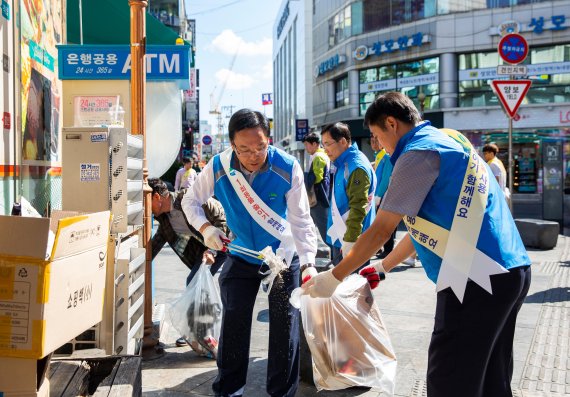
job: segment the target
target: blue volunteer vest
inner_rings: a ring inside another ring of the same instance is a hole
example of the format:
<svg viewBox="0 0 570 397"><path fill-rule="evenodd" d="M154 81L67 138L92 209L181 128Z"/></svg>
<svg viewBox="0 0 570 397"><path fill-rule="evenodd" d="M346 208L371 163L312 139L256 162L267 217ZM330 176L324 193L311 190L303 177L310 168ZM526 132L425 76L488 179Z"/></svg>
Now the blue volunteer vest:
<svg viewBox="0 0 570 397"><path fill-rule="evenodd" d="M369 195L373 193L376 177L370 162L363 153L359 151L356 143L354 143L333 162L336 168L334 179L334 193L337 206L341 215L345 214L349 209L349 199L347 195L347 186L350 175L358 168L363 169L367 174L370 180ZM368 229L372 223L375 217L375 207L372 202L371 207L363 221L362 232ZM332 241L327 232L327 243L339 248L343 245L340 240ZM332 214L329 209L328 213L327 230L332 226Z"/></svg>
<svg viewBox="0 0 570 397"><path fill-rule="evenodd" d="M390 160L394 166L399 157L410 150L420 150L438 151L440 158L440 170L439 175L419 210L418 216L444 228L450 230L454 217L469 159L468 154L460 144L446 134L426 122L414 128L400 139ZM482 160L490 176L488 200L477 244L477 248L506 269L527 265L531 263L514 222L506 201L497 182L487 164ZM441 265L442 259L416 241L411 239L429 278L436 284ZM416 171L421 172L421 168Z"/></svg>
<svg viewBox="0 0 570 397"><path fill-rule="evenodd" d="M241 202L227 176L221 162L220 154L213 157L213 168L215 181L214 188L214 194L224 208L228 225L235 237L232 243L236 245L257 251L261 250L268 246L272 247L274 251L279 247L280 241L263 229L250 215ZM292 174L295 158L270 145L268 149L266 168L255 177L251 186L262 201L283 218L287 220L287 206L285 194L291 189ZM241 257L249 263L261 264L261 260L257 260L253 258L236 252L231 254ZM231 162L231 168L239 172L239 162L233 152Z"/></svg>
<svg viewBox="0 0 570 397"><path fill-rule="evenodd" d="M377 184L375 192L375 197L383 197L388 187L393 168L392 164L390 161L390 155L386 153L383 148L382 151L378 153L377 158L376 157L377 163L375 173L377 180Z"/></svg>

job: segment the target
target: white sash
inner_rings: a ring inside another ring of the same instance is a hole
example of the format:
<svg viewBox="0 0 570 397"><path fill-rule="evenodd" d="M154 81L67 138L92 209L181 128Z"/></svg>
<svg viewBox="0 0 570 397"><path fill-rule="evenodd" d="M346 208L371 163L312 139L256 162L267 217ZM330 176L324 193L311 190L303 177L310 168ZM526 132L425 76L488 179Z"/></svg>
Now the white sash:
<svg viewBox="0 0 570 397"><path fill-rule="evenodd" d="M267 232L280 241L279 248L283 248L285 252L285 260L288 266L290 265L295 252L295 246L289 222L281 217L264 202L251 187L242 174L230 167L233 150L230 148L220 154L220 159L225 172L232 186L240 200L252 218Z"/></svg>
<svg viewBox="0 0 570 397"><path fill-rule="evenodd" d="M450 287L462 303L468 279L470 279L492 294L492 290L489 275L508 272L501 265L476 248L483 220L488 199L489 180L486 168L483 161L470 144L468 165L456 206L453 222L449 231L420 217L405 217L404 220L411 236L417 242L443 259L437 281L437 292ZM460 142L464 147L466 142Z"/></svg>
<svg viewBox="0 0 570 397"><path fill-rule="evenodd" d="M327 231L327 234L331 239L332 244L338 239L343 245L344 241L343 238L347 229L346 224L346 220L350 211L349 209L343 214L341 215L336 202L334 177L332 183L333 185L331 207L332 223L330 227ZM365 211L366 216L371 209L374 201L374 193L376 189L376 180L374 175L371 182L373 186L371 192L368 196L368 202ZM345 163L345 179L349 179L348 171Z"/></svg>

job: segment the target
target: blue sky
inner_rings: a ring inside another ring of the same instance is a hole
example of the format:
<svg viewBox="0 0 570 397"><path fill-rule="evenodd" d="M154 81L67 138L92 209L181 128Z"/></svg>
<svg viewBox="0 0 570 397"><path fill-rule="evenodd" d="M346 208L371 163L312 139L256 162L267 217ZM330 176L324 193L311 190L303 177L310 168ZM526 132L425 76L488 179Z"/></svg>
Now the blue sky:
<svg viewBox="0 0 570 397"><path fill-rule="evenodd" d="M211 98L217 102L225 78L227 82L218 106L234 106L234 111L245 106L264 112L261 102L262 93L273 92L272 83L272 30L281 0L185 0L188 17L196 20L196 66L200 71L200 119L209 121L212 126L212 132L217 133L215 117L209 114ZM265 113L272 118L273 110L272 106L265 106ZM235 55L233 69L229 69ZM224 113L224 124L228 121Z"/></svg>

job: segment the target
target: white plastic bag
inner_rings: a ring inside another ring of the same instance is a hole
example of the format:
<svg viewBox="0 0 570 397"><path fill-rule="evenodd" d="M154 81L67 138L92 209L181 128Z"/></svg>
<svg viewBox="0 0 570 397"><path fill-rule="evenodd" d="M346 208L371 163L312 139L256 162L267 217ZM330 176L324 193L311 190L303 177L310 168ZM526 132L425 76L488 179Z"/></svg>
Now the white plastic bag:
<svg viewBox="0 0 570 397"><path fill-rule="evenodd" d="M168 312L172 325L197 353L206 355L217 356L217 347L221 329L222 305L220 294L214 278L211 274L209 265L202 263L191 282L181 296L169 306Z"/></svg>
<svg viewBox="0 0 570 397"><path fill-rule="evenodd" d="M358 275L351 275L340 284L331 298L312 298L307 295L300 295L300 306L305 336L312 354L314 382L318 390L336 390L356 386L371 387L393 395L394 391L396 371L396 357L387 331L383 324L380 313L366 279Z"/></svg>

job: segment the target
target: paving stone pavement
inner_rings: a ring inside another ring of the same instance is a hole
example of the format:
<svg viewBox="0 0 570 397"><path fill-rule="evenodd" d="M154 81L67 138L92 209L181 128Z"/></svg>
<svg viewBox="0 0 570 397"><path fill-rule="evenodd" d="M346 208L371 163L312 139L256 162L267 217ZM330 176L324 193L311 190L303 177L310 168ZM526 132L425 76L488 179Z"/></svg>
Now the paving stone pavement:
<svg viewBox="0 0 570 397"><path fill-rule="evenodd" d="M551 251L528 250L533 263L532 281L528 296L518 317L514 345L513 395L517 397L533 397L570 395L570 237L559 236L558 245ZM402 265L396 268L374 293L376 301L379 306L398 358L398 369L394 396L402 397L415 396L426 396L425 377L427 366L427 350L433 326L433 316L435 308L435 287L427 278L422 268L413 268ZM177 348L174 343L178 336L175 330L164 320L161 339L166 345L167 354L163 358L143 363L143 396L151 397L212 396L211 385L217 373L215 362L198 356L187 347ZM267 319L267 295L260 290L254 312L248 381L245 391L246 396L267 396L265 389L268 326ZM167 246L154 261L154 296L156 305L167 305L183 292L187 269ZM386 395L372 389L354 389L317 392L314 386L301 381L297 396L341 397L358 396L369 397Z"/></svg>

